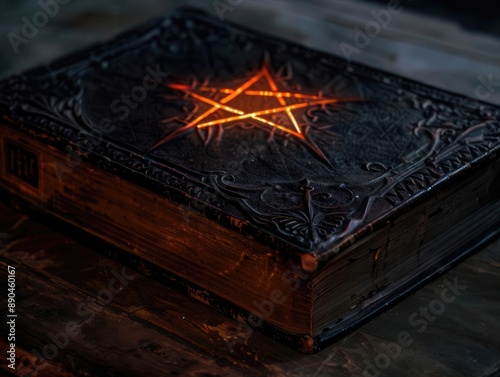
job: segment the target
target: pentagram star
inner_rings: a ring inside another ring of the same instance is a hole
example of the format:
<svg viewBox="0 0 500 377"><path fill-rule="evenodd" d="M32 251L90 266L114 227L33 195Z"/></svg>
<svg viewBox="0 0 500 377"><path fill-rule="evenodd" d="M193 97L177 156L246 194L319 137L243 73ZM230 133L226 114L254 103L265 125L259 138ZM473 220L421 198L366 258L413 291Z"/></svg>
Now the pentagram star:
<svg viewBox="0 0 500 377"><path fill-rule="evenodd" d="M279 130L296 138L307 145L311 149L321 158L328 161L321 150L310 140L306 136L302 130L294 114L297 110L306 109L312 106L322 106L348 101L331 98L324 98L321 94L315 95L305 94L286 91L280 91L276 82L273 78L267 64L263 64L262 68L251 78L236 89L205 86L195 87L183 84L167 84L167 87L173 90L182 92L196 101L198 105L203 105L208 108L185 125L173 131L152 146L146 153L149 153L182 134L196 128L200 129L218 126L220 127L228 124L248 120L252 120L261 126L271 128L272 132ZM224 117L216 116L225 112L228 116ZM278 122L275 118L281 115L281 119Z"/></svg>

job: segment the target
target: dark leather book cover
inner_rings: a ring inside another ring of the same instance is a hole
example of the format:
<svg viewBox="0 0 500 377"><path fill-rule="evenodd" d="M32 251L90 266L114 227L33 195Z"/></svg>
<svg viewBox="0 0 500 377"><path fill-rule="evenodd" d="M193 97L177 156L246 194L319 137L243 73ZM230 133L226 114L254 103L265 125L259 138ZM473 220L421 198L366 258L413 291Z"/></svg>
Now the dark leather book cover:
<svg viewBox="0 0 500 377"><path fill-rule="evenodd" d="M314 274L346 250L447 189L459 188L471 174L492 175L490 183L495 181L500 139L500 109L472 101L425 85L249 31L187 9L150 22L114 39L40 68L3 80L0 84L0 108L2 140L2 187L39 206L140 256L142 248L157 249L145 259L156 262L156 255L177 250L177 263L186 265L185 269L162 262L161 266L233 303L238 291L211 288L207 282L217 278L227 285L225 268L212 266L213 276L204 277L201 255L175 243L174 239L189 238L193 231L204 232L192 238L209 245L208 259L222 258L228 249L251 246L245 258L252 259L252 252L286 265L280 273L297 266L305 273ZM172 237L168 244L149 245L132 229L124 231L101 225L93 229L91 224L105 217L118 224L124 215L118 211L121 205L132 217L150 225L136 232L160 231ZM112 196L92 190L94 171L102 172L117 191ZM153 193L158 208L169 202L171 210L168 215L141 206L142 193ZM130 200L136 207L125 206L119 197L124 181L139 189ZM385 250L366 251L376 260ZM36 149L41 142L53 158ZM274 271L263 268L261 280ZM237 277L239 267L226 265ZM242 240L237 247L231 240L235 237ZM252 308L237 304L249 313ZM275 316L287 317L276 309ZM234 264L246 262L236 258Z"/></svg>

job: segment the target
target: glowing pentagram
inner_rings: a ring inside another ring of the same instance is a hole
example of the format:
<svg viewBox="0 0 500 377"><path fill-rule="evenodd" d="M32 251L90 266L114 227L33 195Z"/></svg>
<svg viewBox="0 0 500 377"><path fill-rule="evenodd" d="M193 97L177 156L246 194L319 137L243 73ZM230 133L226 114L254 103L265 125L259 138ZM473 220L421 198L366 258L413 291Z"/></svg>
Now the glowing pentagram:
<svg viewBox="0 0 500 377"><path fill-rule="evenodd" d="M358 101L358 99L348 99L324 98L321 92L317 95L303 94L280 90L266 63L255 75L236 89L211 87L203 85L198 87L184 84L166 84L168 88L181 92L195 100L198 106L196 113L192 115L185 121L186 125L176 129L156 143L146 152L149 153L182 134L196 128L201 129L217 126L221 127L230 123L252 120L256 123L268 128L273 132L279 130L296 138L306 145L322 159L329 162L323 153L307 136L300 126L294 113L300 110L305 110L313 106L324 106L341 102ZM226 113L227 117L221 117L221 113ZM278 122L277 116L281 116Z"/></svg>

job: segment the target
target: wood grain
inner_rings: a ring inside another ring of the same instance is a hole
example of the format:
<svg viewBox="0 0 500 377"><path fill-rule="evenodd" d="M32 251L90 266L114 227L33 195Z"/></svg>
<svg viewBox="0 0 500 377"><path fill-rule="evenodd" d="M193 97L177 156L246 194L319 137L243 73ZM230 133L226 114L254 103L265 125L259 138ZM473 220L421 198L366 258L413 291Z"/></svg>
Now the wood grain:
<svg viewBox="0 0 500 377"><path fill-rule="evenodd" d="M7 263L17 267L19 325L17 329L20 361L30 365L33 359L32 349L42 350L45 345L52 343L49 333L56 334L70 321L83 321L86 317L77 315L77 306L98 295L101 290L107 289L113 270L122 271L123 267L136 278L99 311L92 322L82 326L80 335L71 339L67 347L38 376L103 376L155 375L262 376L362 376L366 361L373 361L384 349L384 344L393 342L401 331L409 331L415 342L403 350L381 376L411 376L415 375L468 376L492 375L498 368L500 351L499 326L496 316L500 309L499 290L500 243L493 244L342 340L315 355L303 355L256 332L232 344L233 352L229 350L226 341L233 339L239 322L127 266L106 256L107 245L87 247L84 239L75 240L0 204L0 232L6 234L0 256L0 273L4 282ZM455 278L469 287L421 334L407 323L410 315L440 295L444 279Z"/></svg>

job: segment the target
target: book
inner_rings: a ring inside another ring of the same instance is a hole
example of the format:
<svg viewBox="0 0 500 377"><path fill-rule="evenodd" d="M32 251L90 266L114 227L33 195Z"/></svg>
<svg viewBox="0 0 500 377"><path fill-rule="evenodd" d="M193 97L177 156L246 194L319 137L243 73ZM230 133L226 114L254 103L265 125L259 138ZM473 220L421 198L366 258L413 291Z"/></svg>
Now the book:
<svg viewBox="0 0 500 377"><path fill-rule="evenodd" d="M499 108L233 25L192 9L184 9L152 21L101 44L0 82L0 186L5 192L160 269L176 277L190 295L241 320L241 324L227 340L230 349L256 328L304 352L318 351L424 283L497 234L500 227L500 158L500 112Z"/></svg>

